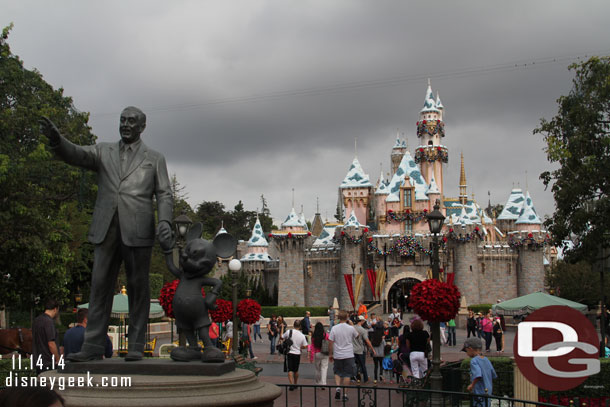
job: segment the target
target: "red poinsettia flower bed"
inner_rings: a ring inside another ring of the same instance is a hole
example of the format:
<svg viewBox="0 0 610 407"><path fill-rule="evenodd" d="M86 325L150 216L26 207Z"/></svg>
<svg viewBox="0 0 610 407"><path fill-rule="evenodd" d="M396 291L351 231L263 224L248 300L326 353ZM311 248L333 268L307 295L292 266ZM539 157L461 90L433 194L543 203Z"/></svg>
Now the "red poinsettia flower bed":
<svg viewBox="0 0 610 407"><path fill-rule="evenodd" d="M414 286L411 291L409 304L420 317L424 320L434 322L445 322L454 318L459 311L461 294L455 285L439 281L435 279L428 279Z"/></svg>
<svg viewBox="0 0 610 407"><path fill-rule="evenodd" d="M237 309L237 313L240 320L244 323L250 324L255 323L259 319L261 312L261 307L259 303L254 300L250 299L244 299L238 303Z"/></svg>
<svg viewBox="0 0 610 407"><path fill-rule="evenodd" d="M233 305L232 301L230 301L218 298L216 301L216 306L217 306L216 310L210 310L209 314L213 322L220 323L224 322L228 320L232 319L232 313Z"/></svg>

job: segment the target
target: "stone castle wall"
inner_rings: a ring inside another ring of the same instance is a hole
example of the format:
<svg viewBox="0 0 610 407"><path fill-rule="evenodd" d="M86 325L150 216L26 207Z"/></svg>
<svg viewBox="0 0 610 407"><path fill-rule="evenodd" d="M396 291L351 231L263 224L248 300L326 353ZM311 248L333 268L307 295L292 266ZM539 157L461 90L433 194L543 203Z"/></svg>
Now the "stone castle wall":
<svg viewBox="0 0 610 407"><path fill-rule="evenodd" d="M307 252L305 260L305 279L304 284L305 306L320 306L327 307L333 304L333 298L337 296L338 288L338 277L340 273L340 264L339 253L335 251L317 251L315 252Z"/></svg>
<svg viewBox="0 0 610 407"><path fill-rule="evenodd" d="M355 273L363 272L364 276L360 298L366 301L373 301L373 296L366 273L367 268L384 268L384 257L377 254L363 251L363 243L354 244L346 240L334 250L310 250L312 239L300 240L288 240L275 241L272 249L279 259L275 273L268 263L264 276L268 289L272 289L274 284L278 284L279 294L279 305L290 306L296 304L300 306L329 306L336 296L341 309L351 310L352 306L343 275L352 275L352 263L356 265ZM454 272L454 282L466 300L466 304L495 303L498 299L505 300L544 289L543 250L525 247L513 250L506 242L487 244L476 238L465 243L449 240L440 252L440 265L447 273ZM431 266L429 256L419 252L413 257L403 257L396 253L385 258L387 274L383 300L385 300L392 284L404 278L426 279ZM384 244L391 248L394 239L388 237L375 237L375 246L382 248ZM363 231L349 226L344 232L357 239ZM430 248L431 236L417 236L418 240L426 249ZM475 226L456 227L456 232L465 235L471 233ZM341 231L337 230L337 238Z"/></svg>

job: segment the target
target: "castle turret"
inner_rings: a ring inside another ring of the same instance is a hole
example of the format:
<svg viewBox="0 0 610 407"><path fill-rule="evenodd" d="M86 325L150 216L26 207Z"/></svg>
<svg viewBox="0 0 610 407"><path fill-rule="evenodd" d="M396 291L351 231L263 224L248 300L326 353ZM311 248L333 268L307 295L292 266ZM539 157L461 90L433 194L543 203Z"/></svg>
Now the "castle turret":
<svg viewBox="0 0 610 407"><path fill-rule="evenodd" d="M356 156L355 157L340 187L340 189L343 199L343 203L345 207L345 217L348 218L353 212L361 224L368 224L368 212L369 198L372 193L373 186L369 180L369 176L365 174Z"/></svg>
<svg viewBox="0 0 610 407"><path fill-rule="evenodd" d="M286 219L281 225L281 230L288 232L306 232L305 228L303 227L303 223L300 217L296 213L295 209L292 208L291 212Z"/></svg>
<svg viewBox="0 0 610 407"><path fill-rule="evenodd" d="M417 147L415 155L415 162L421 164L421 171L428 184L433 176L438 184L440 195L443 196L443 163L448 163L448 151L446 147L442 145L441 140L445 135L444 123L442 119L444 108L439 96L435 99L429 81L425 99L424 106L420 112L419 120L417 123L417 135L420 140L420 145Z"/></svg>
<svg viewBox="0 0 610 407"><path fill-rule="evenodd" d="M260 221L257 214L257 218L253 228L251 236L247 243L247 248L246 252L239 261L244 262L244 271L260 276L265 267L265 263L272 260L268 253L269 244L265 237Z"/></svg>
<svg viewBox="0 0 610 407"><path fill-rule="evenodd" d="M278 305L285 306L305 306L304 281L305 249L311 246L313 239L310 232L306 230L301 219L292 207L291 212L281 226L282 231L275 231L273 242L275 246L274 253L279 253L281 259L278 271L279 278L278 287Z"/></svg>

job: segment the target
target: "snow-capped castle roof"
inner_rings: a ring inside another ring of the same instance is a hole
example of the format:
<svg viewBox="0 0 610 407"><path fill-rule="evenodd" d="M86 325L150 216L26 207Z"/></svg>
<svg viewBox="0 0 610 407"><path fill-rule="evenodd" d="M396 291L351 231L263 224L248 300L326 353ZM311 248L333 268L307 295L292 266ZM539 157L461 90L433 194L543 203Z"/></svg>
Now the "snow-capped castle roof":
<svg viewBox="0 0 610 407"><path fill-rule="evenodd" d="M404 142L400 140L399 134L398 136L397 134L396 141L396 142L394 146L393 145L393 149L400 149L404 147Z"/></svg>
<svg viewBox="0 0 610 407"><path fill-rule="evenodd" d="M215 236L217 236L221 234L225 234L228 233L224 227L222 226L221 225L221 229L217 232Z"/></svg>
<svg viewBox="0 0 610 407"><path fill-rule="evenodd" d="M340 188L368 187L372 187L372 184L370 183L369 176L365 174L356 156L350 167L346 176L340 186Z"/></svg>
<svg viewBox="0 0 610 407"><path fill-rule="evenodd" d="M413 159L409 151L406 151L399 165L388 186L390 192L385 202L399 202L400 198L400 188L404 183L405 175L409 176L415 191L415 200L428 200L426 193L428 188L418 166Z"/></svg>
<svg viewBox="0 0 610 407"><path fill-rule="evenodd" d="M519 188L513 188L508 199L506 204L497 219L500 220L517 220L521 212L525 198L521 189Z"/></svg>
<svg viewBox="0 0 610 407"><path fill-rule="evenodd" d="M381 171L381 174L379 179L377 188L375 192L376 195L385 194L386 196L389 192L389 191L387 187L388 183L385 181L383 171Z"/></svg>
<svg viewBox="0 0 610 407"><path fill-rule="evenodd" d="M523 204L522 210L515 224L540 224L542 223L534 208L533 202L530 196L529 191L526 191L525 201Z"/></svg>
<svg viewBox="0 0 610 407"><path fill-rule="evenodd" d="M299 217L297 215L294 208L293 207L290 213L286 219L282 224L281 226L284 227L302 227L301 221Z"/></svg>
<svg viewBox="0 0 610 407"><path fill-rule="evenodd" d="M256 222L253 228L251 236L247 243L247 247L268 247L269 245L264 235L262 227L260 222L258 216L257 217Z"/></svg>
<svg viewBox="0 0 610 407"><path fill-rule="evenodd" d="M360 224L356 216L355 215L354 211L352 211L350 216L347 221L344 225L344 227L351 227L349 226L355 227L353 226L358 227L362 226L364 225Z"/></svg>
<svg viewBox="0 0 610 407"><path fill-rule="evenodd" d="M428 186L427 190L427 194L440 194L440 191L437 184L436 183L433 175L432 175L430 184Z"/></svg>
<svg viewBox="0 0 610 407"><path fill-rule="evenodd" d="M252 261L263 261L267 262L273 260L271 256L270 257L268 253L248 253L243 256L243 257L239 260L243 262Z"/></svg>
<svg viewBox="0 0 610 407"><path fill-rule="evenodd" d="M440 96L438 92L437 91L437 95L435 103L437 109L442 110L444 109L444 107L440 99Z"/></svg>
<svg viewBox="0 0 610 407"><path fill-rule="evenodd" d="M435 112L440 113L439 109L437 108L437 104L432 91L430 83L428 83L428 84L424 106L421 111L422 113L425 112Z"/></svg>
<svg viewBox="0 0 610 407"><path fill-rule="evenodd" d="M335 229L341 225L335 224L326 224L318 237L313 244L314 247L320 246L335 245L333 238L335 234Z"/></svg>

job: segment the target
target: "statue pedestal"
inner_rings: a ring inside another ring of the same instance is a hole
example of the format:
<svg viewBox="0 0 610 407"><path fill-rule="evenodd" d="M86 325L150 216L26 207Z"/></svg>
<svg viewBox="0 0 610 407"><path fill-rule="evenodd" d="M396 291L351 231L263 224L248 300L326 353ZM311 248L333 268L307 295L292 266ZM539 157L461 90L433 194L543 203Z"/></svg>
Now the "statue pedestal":
<svg viewBox="0 0 610 407"><path fill-rule="evenodd" d="M112 373L90 372L78 373L51 371L43 373L49 383L54 380L54 389L64 397L66 407L144 406L154 407L185 406L191 407L214 406L273 406L273 401L281 395L281 389L275 385L259 381L252 371L240 369L232 369L227 373L211 376L171 374L173 375L119 373L115 368ZM194 367L195 363L172 363L180 367ZM140 362L130 362L129 365L135 367ZM122 364L120 360L112 365ZM80 379L83 385L77 386Z"/></svg>

